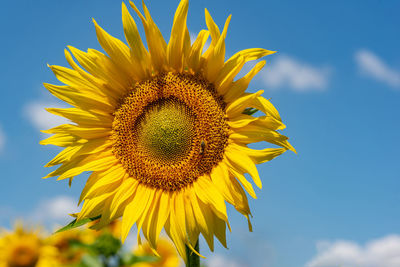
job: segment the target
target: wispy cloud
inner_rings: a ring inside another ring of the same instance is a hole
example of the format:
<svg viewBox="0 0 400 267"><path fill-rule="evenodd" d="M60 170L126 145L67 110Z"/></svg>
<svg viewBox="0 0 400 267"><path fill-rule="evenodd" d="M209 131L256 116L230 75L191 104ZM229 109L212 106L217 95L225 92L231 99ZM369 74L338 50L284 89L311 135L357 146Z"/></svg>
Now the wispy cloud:
<svg viewBox="0 0 400 267"><path fill-rule="evenodd" d="M400 235L390 235L385 237L368 242L363 246L351 241L340 241L332 242L322 241L317 243L317 255L310 260L306 265L306 267L335 267L339 266L344 267L396 267L400 266Z"/></svg>
<svg viewBox="0 0 400 267"><path fill-rule="evenodd" d="M276 89L286 87L294 91L302 92L315 91L321 91L326 89L328 85L330 75L332 71L332 68L328 66L313 66L307 63L295 59L288 56L282 55L283 56L278 56L268 64L264 69L261 75L262 80L269 88Z"/></svg>
<svg viewBox="0 0 400 267"><path fill-rule="evenodd" d="M71 197L67 196L60 195L58 196L40 201L38 205L32 212L29 219L35 222L50 222L52 226L57 223L60 224L64 224L71 221L71 217L67 214L78 212L77 201Z"/></svg>
<svg viewBox="0 0 400 267"><path fill-rule="evenodd" d="M355 59L361 72L365 75L375 79L388 85L395 88L400 88L400 70L396 70L389 66L380 58L376 55L370 51L364 49L356 52L355 55Z"/></svg>
<svg viewBox="0 0 400 267"><path fill-rule="evenodd" d="M53 127L57 126L63 124L70 122L68 120L62 117L54 115L46 111L45 108L52 107L60 108L65 107L55 103L42 101L34 101L27 104L24 108L24 112L25 116L29 119L34 127L39 130L46 130Z"/></svg>
<svg viewBox="0 0 400 267"><path fill-rule="evenodd" d="M247 265L243 265L242 263L239 263L231 259L229 259L219 254L215 253L209 258L209 259L207 263L209 267L244 267Z"/></svg>

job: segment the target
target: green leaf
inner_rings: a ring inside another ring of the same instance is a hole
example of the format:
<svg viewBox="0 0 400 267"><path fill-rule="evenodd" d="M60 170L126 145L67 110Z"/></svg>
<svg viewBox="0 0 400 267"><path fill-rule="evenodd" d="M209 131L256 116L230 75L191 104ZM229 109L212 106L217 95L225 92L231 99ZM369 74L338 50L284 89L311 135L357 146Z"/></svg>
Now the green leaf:
<svg viewBox="0 0 400 267"><path fill-rule="evenodd" d="M136 263L142 262L146 262L151 263L156 262L160 260L158 257L152 256L137 256L131 253L125 253L122 255L120 255L120 262L122 266L132 265Z"/></svg>
<svg viewBox="0 0 400 267"><path fill-rule="evenodd" d="M76 228L86 224L95 220L97 220L101 218L101 215L91 218L87 218L79 221L76 219L72 221L67 225L56 231L55 233L57 233L73 229L74 228Z"/></svg>
<svg viewBox="0 0 400 267"><path fill-rule="evenodd" d="M103 267L103 265L99 258L98 257L94 255L89 255L87 254L82 257L81 262L79 265L79 267Z"/></svg>
<svg viewBox="0 0 400 267"><path fill-rule="evenodd" d="M254 108L245 108L243 112L242 113L242 114L251 115L252 115L258 111L259 111L258 109Z"/></svg>
<svg viewBox="0 0 400 267"><path fill-rule="evenodd" d="M108 258L109 257L116 255L120 249L122 245L121 241L113 236L113 235L106 233L104 234L103 234L99 237L96 240L91 246L92 250L96 251L98 254L103 255Z"/></svg>

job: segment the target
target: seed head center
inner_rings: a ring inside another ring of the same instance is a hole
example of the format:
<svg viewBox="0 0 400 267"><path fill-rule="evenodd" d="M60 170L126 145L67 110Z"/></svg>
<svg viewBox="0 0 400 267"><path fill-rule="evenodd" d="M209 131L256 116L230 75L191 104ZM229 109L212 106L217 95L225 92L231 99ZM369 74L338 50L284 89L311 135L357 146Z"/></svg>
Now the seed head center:
<svg viewBox="0 0 400 267"><path fill-rule="evenodd" d="M138 144L146 150L155 158L162 162L167 161L169 162L179 160L185 157L190 151L194 132L193 125L194 122L193 117L186 106L176 101L162 100L149 106L139 120L137 127L138 138L139 140Z"/></svg>

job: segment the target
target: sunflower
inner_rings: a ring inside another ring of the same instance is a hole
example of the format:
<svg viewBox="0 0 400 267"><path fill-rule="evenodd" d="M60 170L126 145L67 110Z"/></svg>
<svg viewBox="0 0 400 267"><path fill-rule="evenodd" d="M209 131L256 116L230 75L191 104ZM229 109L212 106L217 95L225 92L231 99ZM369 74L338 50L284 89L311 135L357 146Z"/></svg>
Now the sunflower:
<svg viewBox="0 0 400 267"><path fill-rule="evenodd" d="M21 224L17 224L13 233L4 231L1 235L0 240L0 267L43 267L58 266L58 262L56 259L56 249L46 243L39 231L29 231L24 229Z"/></svg>
<svg viewBox="0 0 400 267"><path fill-rule="evenodd" d="M176 267L180 266L180 260L178 255L175 249L168 239L164 238L160 238L158 244L156 253L159 258L156 262L142 262L134 264L132 267ZM153 256L154 252L148 243L143 244L134 249L134 255L141 256Z"/></svg>
<svg viewBox="0 0 400 267"><path fill-rule="evenodd" d="M84 244L90 244L95 241L97 236L97 232L89 229L70 229L72 230L56 233L48 238L47 242L57 249L57 258L60 266L73 266L79 263L85 251L81 247L74 248L73 245L74 242Z"/></svg>
<svg viewBox="0 0 400 267"><path fill-rule="evenodd" d="M221 32L206 9L205 18L208 30L201 30L192 44L187 26L188 0L182 0L175 14L169 42L165 41L144 3L142 14L133 2L129 2L142 22L146 36L148 51L143 44L135 22L124 3L122 3L122 19L124 32L128 45L108 34L94 21L98 40L106 54L90 48L85 52L72 47L65 51L66 58L72 69L59 66L49 66L62 85L43 84L54 95L74 107L64 109L48 108L49 112L69 119L72 123L59 126L43 132L54 135L40 142L44 145L51 144L66 148L45 166L62 165L44 178L58 176L58 180L74 177L86 171L92 171L82 192L79 203L84 202L76 220L101 216L100 220L94 227L100 228L122 216L121 240L125 240L132 226L136 224L138 231L138 242L141 243L141 232L148 241L151 248L156 249L159 234L163 228L174 243L180 255L185 259L185 245L193 249L201 232L212 251L214 246L214 235L226 248L226 226L230 229L226 209L226 202L231 204L247 218L250 230L250 212L246 191L251 197L257 198L252 184L244 174L249 174L255 185L261 188L261 181L255 164L266 162L288 150L294 150L285 137L277 131L285 128L278 112L268 100L261 96L262 90L255 93L245 92L251 80L265 66L265 61L260 61L243 77L234 79L246 62L258 59L275 52L260 48L246 49L235 54L225 61L225 40L231 15L227 19ZM257 150L247 147L250 143L267 141L276 147ZM202 51L210 34L211 40L210 46ZM264 115L254 117L256 111Z"/></svg>

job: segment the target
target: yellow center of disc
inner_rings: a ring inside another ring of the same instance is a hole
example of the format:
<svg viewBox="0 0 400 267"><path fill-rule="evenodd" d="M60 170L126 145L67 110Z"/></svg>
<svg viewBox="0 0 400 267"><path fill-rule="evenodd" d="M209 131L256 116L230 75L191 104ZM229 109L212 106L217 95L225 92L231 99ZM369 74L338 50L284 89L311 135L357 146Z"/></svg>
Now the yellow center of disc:
<svg viewBox="0 0 400 267"><path fill-rule="evenodd" d="M138 119L137 131L139 140L138 145L149 152L150 155L161 162L176 162L187 156L190 151L194 133L194 121L193 116L188 108L184 104L180 104L178 100L174 99L168 99L159 101L148 106L143 113L142 117Z"/></svg>

